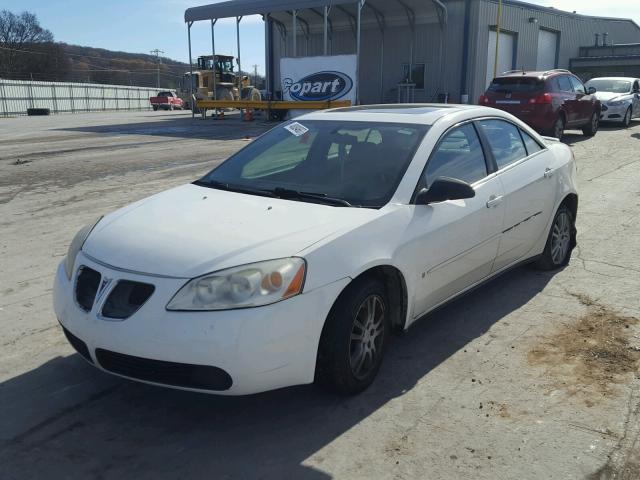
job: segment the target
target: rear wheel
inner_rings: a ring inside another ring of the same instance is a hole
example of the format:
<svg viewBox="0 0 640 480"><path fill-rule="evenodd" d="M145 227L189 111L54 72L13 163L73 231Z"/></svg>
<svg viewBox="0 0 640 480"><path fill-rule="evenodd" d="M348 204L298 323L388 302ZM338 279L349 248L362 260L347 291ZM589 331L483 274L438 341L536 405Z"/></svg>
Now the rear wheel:
<svg viewBox="0 0 640 480"><path fill-rule="evenodd" d="M557 211L552 224L542 256L537 261L535 265L542 270L552 270L560 268L567 265L570 259L572 250L576 244L576 235L575 220L571 212L567 206L563 204Z"/></svg>
<svg viewBox="0 0 640 480"><path fill-rule="evenodd" d="M383 282L370 276L353 281L340 296L330 313L322 333L318 353L316 373L316 382L329 389L340 394L353 395L366 389L374 380L380 367L387 345L390 330L388 297Z"/></svg>
<svg viewBox="0 0 640 480"><path fill-rule="evenodd" d="M632 107L629 107L626 112L623 120L623 124L624 128L628 128L630 126L632 114Z"/></svg>
<svg viewBox="0 0 640 480"><path fill-rule="evenodd" d="M565 122L564 118L561 114L556 120L554 123L551 133L552 136L560 140L564 135L565 126Z"/></svg>
<svg viewBox="0 0 640 480"><path fill-rule="evenodd" d="M598 112L594 112L589 122L582 130L584 135L589 136L593 136L597 133L599 126L599 114Z"/></svg>
<svg viewBox="0 0 640 480"><path fill-rule="evenodd" d="M152 107L154 111L157 111L158 110L158 106L157 105L153 105Z"/></svg>

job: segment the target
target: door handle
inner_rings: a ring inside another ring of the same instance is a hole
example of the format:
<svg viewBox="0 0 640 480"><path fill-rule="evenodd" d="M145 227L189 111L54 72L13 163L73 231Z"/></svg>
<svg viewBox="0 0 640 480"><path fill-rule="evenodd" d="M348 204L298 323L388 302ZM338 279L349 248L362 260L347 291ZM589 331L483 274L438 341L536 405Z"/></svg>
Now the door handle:
<svg viewBox="0 0 640 480"><path fill-rule="evenodd" d="M501 196L491 195L486 203L486 207L488 208L492 208L499 205L502 201L503 200L503 196Z"/></svg>
<svg viewBox="0 0 640 480"><path fill-rule="evenodd" d="M544 172L544 178L550 178L554 175L555 169L547 168L546 168Z"/></svg>

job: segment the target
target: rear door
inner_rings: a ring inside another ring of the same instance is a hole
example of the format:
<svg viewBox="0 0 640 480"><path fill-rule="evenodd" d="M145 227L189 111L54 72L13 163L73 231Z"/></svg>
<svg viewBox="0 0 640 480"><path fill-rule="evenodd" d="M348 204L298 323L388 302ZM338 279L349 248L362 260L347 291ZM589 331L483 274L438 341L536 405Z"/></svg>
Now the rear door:
<svg viewBox="0 0 640 480"><path fill-rule="evenodd" d="M478 121L479 128L487 142L498 169L497 176L501 182L504 193L505 213L498 252L492 271L497 271L522 259L527 255L540 236L546 234L545 230L555 204L555 196L557 175L554 175L554 156L542 145L526 132L514 124L502 119L488 119Z"/></svg>

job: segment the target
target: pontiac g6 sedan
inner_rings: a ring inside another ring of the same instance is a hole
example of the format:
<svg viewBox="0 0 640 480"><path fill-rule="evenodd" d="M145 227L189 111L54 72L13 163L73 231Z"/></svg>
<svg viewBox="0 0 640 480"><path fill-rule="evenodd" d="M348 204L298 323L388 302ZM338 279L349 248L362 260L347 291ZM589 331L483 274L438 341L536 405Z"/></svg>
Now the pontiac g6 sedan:
<svg viewBox="0 0 640 480"><path fill-rule="evenodd" d="M512 267L528 261L549 270L566 266L575 245L578 197L575 186L576 168L571 149L556 140L545 138L506 112L484 107L432 105L389 105L338 109L308 114L273 128L196 181L152 196L100 218L78 232L57 272L54 293L55 312L71 345L88 361L111 374L159 385L227 395L247 394L293 385L317 382L342 394L362 392L374 380L393 332L405 329L426 313Z"/></svg>

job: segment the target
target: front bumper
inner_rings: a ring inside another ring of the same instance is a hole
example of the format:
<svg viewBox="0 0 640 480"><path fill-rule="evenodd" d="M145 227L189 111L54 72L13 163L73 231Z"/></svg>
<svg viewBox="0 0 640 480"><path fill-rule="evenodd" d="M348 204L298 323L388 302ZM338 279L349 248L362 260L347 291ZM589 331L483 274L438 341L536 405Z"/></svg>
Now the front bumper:
<svg viewBox="0 0 640 480"><path fill-rule="evenodd" d="M166 303L188 279L159 277L130 273L102 265L80 253L76 261L76 271L81 264L100 273L103 279L111 280L102 295L98 294L90 311L86 312L76 303L74 290L75 274L70 282L66 277L63 264L58 267L54 287L54 310L65 331L85 344L91 363L105 371L137 380L183 389L230 395L250 394L282 387L313 382L318 344L324 322L334 301L350 280L344 279L278 303L262 307L212 312L172 312L165 309ZM141 308L125 320L106 319L100 314L104 301L120 279L154 284L156 290ZM185 367L212 367L199 375L215 375L217 369L230 376L230 382L212 383L215 388L201 388L198 383L184 383L179 379L191 375ZM162 375L165 370L170 374L166 381Z"/></svg>
<svg viewBox="0 0 640 480"><path fill-rule="evenodd" d="M600 120L604 122L623 122L626 112L630 105L629 104L625 104L617 106L611 106L603 104L601 113Z"/></svg>

